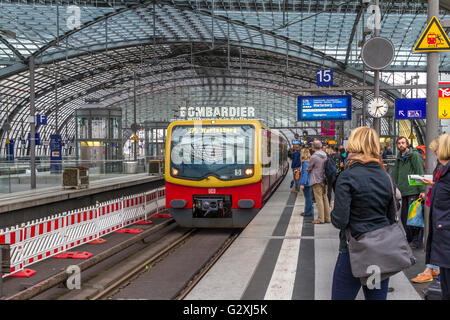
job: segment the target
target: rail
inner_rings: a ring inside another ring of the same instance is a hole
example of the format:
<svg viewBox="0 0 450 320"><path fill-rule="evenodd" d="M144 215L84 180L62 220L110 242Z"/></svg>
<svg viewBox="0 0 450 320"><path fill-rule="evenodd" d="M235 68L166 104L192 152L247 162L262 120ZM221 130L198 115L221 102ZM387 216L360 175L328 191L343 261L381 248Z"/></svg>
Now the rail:
<svg viewBox="0 0 450 320"><path fill-rule="evenodd" d="M56 215L4 229L0 229L0 244L10 244L10 272L2 274L2 278L18 272L33 264L73 248L94 240L132 224L145 220L154 212L159 213L165 206L165 187L154 190L100 203L96 205L66 212Z"/></svg>

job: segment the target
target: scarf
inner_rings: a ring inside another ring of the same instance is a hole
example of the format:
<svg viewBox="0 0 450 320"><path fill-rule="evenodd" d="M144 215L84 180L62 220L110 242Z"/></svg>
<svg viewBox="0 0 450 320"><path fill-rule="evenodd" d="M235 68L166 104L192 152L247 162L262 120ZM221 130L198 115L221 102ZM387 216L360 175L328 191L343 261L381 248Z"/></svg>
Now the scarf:
<svg viewBox="0 0 450 320"><path fill-rule="evenodd" d="M375 162L379 164L382 169L386 171L385 167L382 161L380 155L378 158L367 156L361 153L350 153L348 156L346 166L345 164L345 169L349 168L351 166L355 163L358 162L362 164L366 164L370 162Z"/></svg>

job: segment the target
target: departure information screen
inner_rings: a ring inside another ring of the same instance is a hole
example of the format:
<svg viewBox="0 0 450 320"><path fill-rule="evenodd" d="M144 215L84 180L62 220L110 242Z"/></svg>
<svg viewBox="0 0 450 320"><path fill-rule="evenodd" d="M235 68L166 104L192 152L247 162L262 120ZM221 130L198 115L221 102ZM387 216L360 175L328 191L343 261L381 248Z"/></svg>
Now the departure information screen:
<svg viewBox="0 0 450 320"><path fill-rule="evenodd" d="M334 120L351 120L351 95L341 95L339 96L298 96L298 121L311 121Z"/></svg>

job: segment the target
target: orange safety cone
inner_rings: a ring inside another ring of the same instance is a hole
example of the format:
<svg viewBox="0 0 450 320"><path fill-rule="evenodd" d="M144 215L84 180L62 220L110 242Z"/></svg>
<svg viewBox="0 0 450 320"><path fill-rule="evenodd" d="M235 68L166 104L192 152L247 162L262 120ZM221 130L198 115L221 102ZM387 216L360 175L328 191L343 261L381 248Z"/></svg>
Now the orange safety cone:
<svg viewBox="0 0 450 320"><path fill-rule="evenodd" d="M19 271L10 275L8 275L8 277L15 278L27 278L33 276L36 272L35 270L29 269L25 269L20 271Z"/></svg>

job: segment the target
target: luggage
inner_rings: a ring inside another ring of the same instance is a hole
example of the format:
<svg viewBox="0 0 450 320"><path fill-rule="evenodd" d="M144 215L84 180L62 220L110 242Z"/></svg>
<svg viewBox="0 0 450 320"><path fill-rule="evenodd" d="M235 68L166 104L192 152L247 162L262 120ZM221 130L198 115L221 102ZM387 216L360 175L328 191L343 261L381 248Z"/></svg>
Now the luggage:
<svg viewBox="0 0 450 320"><path fill-rule="evenodd" d="M409 226L415 227L424 228L423 209L422 202L424 201L420 198L418 198L418 199L411 203L408 214L407 223L405 223Z"/></svg>
<svg viewBox="0 0 450 320"><path fill-rule="evenodd" d="M336 178L337 174L337 170L335 161L329 156L328 156L326 161L325 164L324 172L326 181L328 184L332 184Z"/></svg>
<svg viewBox="0 0 450 320"><path fill-rule="evenodd" d="M441 300L442 298L442 293L440 283L437 279L434 279L430 284L428 288L424 290L424 299L427 300Z"/></svg>

